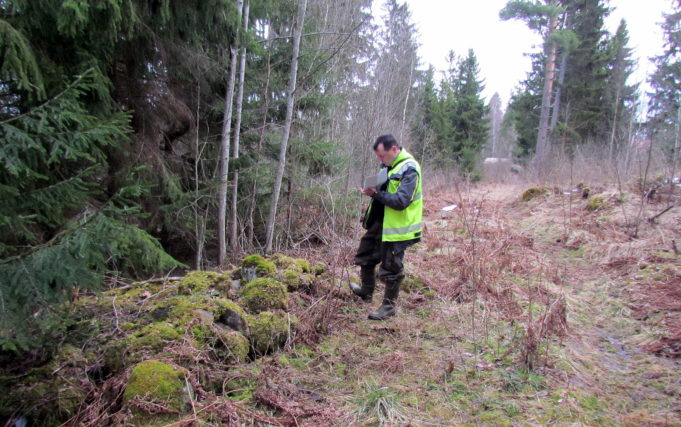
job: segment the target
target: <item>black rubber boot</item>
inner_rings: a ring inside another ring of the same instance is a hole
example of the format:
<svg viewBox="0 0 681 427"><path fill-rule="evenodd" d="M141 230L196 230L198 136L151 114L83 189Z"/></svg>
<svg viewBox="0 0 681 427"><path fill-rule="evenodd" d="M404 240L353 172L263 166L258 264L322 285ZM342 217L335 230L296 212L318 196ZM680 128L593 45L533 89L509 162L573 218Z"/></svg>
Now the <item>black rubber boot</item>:
<svg viewBox="0 0 681 427"><path fill-rule="evenodd" d="M395 308L399 292L401 280L396 280L392 281L386 281L386 286L384 298L381 306L375 311L369 314L368 317L371 320L385 320L395 315L396 313L396 308Z"/></svg>
<svg viewBox="0 0 681 427"><path fill-rule="evenodd" d="M376 282L375 271L375 267L362 266L360 273L362 283L361 287L355 283L350 282L350 288L353 293L361 298L364 302L371 302L375 287Z"/></svg>

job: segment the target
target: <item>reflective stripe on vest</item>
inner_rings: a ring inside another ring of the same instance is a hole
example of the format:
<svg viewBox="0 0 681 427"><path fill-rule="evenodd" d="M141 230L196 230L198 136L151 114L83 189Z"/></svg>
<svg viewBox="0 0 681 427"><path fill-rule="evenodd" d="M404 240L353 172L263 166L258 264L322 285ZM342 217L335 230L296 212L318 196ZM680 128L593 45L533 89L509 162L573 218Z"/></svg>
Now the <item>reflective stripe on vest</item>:
<svg viewBox="0 0 681 427"><path fill-rule="evenodd" d="M383 234L386 235L390 235L406 233L412 231L420 230L422 227L422 223L417 223L419 224L414 224L406 227L396 228L391 228L383 229Z"/></svg>
<svg viewBox="0 0 681 427"><path fill-rule="evenodd" d="M411 240L421 237L422 225L422 213L423 207L421 169L418 163L406 150L402 149L395 160L395 165L388 173L388 183L387 193L396 194L399 187L402 175L407 169L412 168L416 171L418 176L417 183L411 198L411 202L404 210L397 210L385 205L383 223L382 241L394 241L392 242Z"/></svg>

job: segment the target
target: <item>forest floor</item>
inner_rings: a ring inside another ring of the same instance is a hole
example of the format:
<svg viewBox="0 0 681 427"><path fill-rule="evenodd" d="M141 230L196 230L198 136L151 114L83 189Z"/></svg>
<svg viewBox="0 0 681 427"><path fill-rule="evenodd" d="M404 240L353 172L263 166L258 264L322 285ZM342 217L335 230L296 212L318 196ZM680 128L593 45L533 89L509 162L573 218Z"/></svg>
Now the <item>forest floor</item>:
<svg viewBox="0 0 681 427"><path fill-rule="evenodd" d="M398 316L384 322L372 322L365 316L380 303L380 286L371 306L348 297L334 328L312 351L303 345L261 360L259 371L295 387L328 408L326 421L335 425L681 425L681 366L678 362L681 321L681 258L676 250L681 242L681 212L678 205L650 222L645 220L664 210L668 203L658 200L642 204L633 191L621 193L611 188L590 188L591 197L582 200L583 189L544 188L530 201L521 201L526 186L487 184L473 187L432 190L426 202L425 240L405 254L406 271L427 286L401 294ZM346 267L338 286L343 286L355 268ZM351 259L352 245L341 258ZM284 412L295 414L293 402ZM638 230L632 225L641 217Z"/></svg>
<svg viewBox="0 0 681 427"><path fill-rule="evenodd" d="M16 395L6 427L15 425L16 414L27 413L33 422L41 418L29 411L44 403L55 404L70 419L63 425L153 425L192 426L227 425L337 426L564 425L681 425L681 197L664 192L668 186L654 184L643 193L634 186L624 189L597 187L560 188L488 183L469 186L464 184L426 190L424 241L408 249L405 258L406 274L396 316L384 322L369 321L366 315L380 304L383 288L379 285L372 304L362 303L346 286L359 272L351 263L362 230L317 249L289 254L325 262L328 268L293 278L311 278L310 287L285 293L289 310L247 315L225 298L244 304L245 296L231 289L235 272L193 272L183 278L157 279L115 287L99 296L86 294L75 305L77 317L68 340L54 360L33 369L7 366L5 377L17 382L6 391ZM133 371L147 358L182 370L186 387L180 394L190 399L174 409L148 395L125 400ZM209 311L225 306L242 322L248 319L252 346L275 333L277 346L232 360L226 338L241 335L247 353L250 343L234 327L234 318ZM155 420L144 423L138 410ZM209 334L220 332L222 346ZM37 396L38 401L23 401L21 396ZM190 281L205 276L206 284ZM274 318L286 319L275 328ZM272 277L281 275L273 265Z"/></svg>

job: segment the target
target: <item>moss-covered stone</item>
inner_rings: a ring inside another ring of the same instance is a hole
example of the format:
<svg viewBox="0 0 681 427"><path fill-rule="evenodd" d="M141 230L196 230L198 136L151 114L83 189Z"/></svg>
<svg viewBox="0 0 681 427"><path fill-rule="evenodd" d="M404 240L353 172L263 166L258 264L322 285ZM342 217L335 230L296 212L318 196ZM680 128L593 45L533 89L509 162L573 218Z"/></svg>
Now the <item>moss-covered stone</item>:
<svg viewBox="0 0 681 427"><path fill-rule="evenodd" d="M291 270L278 271L276 278L281 282L284 283L289 291L294 291L299 289L303 284L302 276L302 272Z"/></svg>
<svg viewBox="0 0 681 427"><path fill-rule="evenodd" d="M231 300L222 298L214 301L214 307L213 311L216 321L221 323L236 331L247 333L248 329L246 318L246 314L241 306Z"/></svg>
<svg viewBox="0 0 681 427"><path fill-rule="evenodd" d="M272 255L271 259L275 264L278 269L283 270L288 270L295 271L301 273L310 273L312 270L309 261L303 258L296 258L290 257L280 253Z"/></svg>
<svg viewBox="0 0 681 427"><path fill-rule="evenodd" d="M522 195L521 200L526 202L531 200L539 196L543 195L548 194L549 190L545 187L539 186L535 186L537 187L531 187L525 190Z"/></svg>
<svg viewBox="0 0 681 427"><path fill-rule="evenodd" d="M258 313L262 311L277 309L287 309L288 305L288 295L286 285L273 279L267 278L259 278L250 282L242 291L242 300L245 306L254 313Z"/></svg>
<svg viewBox="0 0 681 427"><path fill-rule="evenodd" d="M139 346L149 347L155 350L160 350L169 342L176 340L180 337L180 333L170 324L166 322L158 322L147 325L134 334L132 342L134 345Z"/></svg>
<svg viewBox="0 0 681 427"><path fill-rule="evenodd" d="M249 340L240 332L215 325L214 330L216 337L216 342L214 346L214 350L217 356L225 363L241 363L246 361L250 350L250 345Z"/></svg>
<svg viewBox="0 0 681 427"><path fill-rule="evenodd" d="M297 323L297 318L293 315L276 313L268 311L263 311L257 315L249 318L250 339L253 350L256 355L262 355L275 350L285 344L289 335Z"/></svg>
<svg viewBox="0 0 681 427"><path fill-rule="evenodd" d="M223 274L211 271L192 271L180 280L178 287L178 294L185 295L190 295L199 292L206 292L211 288L219 290L222 292L228 292L231 280L229 274Z"/></svg>
<svg viewBox="0 0 681 427"><path fill-rule="evenodd" d="M271 261L266 259L259 254L255 254L247 257L242 260L242 268L250 268L254 267L257 275L260 277L265 276L272 274L276 271L275 263Z"/></svg>
<svg viewBox="0 0 681 427"><path fill-rule="evenodd" d="M326 266L320 263L319 263L312 265L312 272L313 272L315 276L319 276L326 272Z"/></svg>
<svg viewBox="0 0 681 427"><path fill-rule="evenodd" d="M191 391L185 388L184 370L157 360L147 360L138 364L132 369L123 393L123 402L126 403L135 398L153 402L166 408L171 411L183 412L187 405ZM132 406L131 411L134 417L131 422L138 426L162 425L171 421L178 416L166 413L152 414L144 411L136 406Z"/></svg>
<svg viewBox="0 0 681 427"><path fill-rule="evenodd" d="M594 196L587 202L586 209L589 211L595 211L605 206L604 198L601 196Z"/></svg>
<svg viewBox="0 0 681 427"><path fill-rule="evenodd" d="M301 258L295 258L294 260L298 266L299 266L303 273L310 273L312 270L309 261L305 259Z"/></svg>
<svg viewBox="0 0 681 427"><path fill-rule="evenodd" d="M408 293L417 292L421 292L427 289L427 285L418 277L410 274L408 274L404 279L401 285L401 290L402 290Z"/></svg>

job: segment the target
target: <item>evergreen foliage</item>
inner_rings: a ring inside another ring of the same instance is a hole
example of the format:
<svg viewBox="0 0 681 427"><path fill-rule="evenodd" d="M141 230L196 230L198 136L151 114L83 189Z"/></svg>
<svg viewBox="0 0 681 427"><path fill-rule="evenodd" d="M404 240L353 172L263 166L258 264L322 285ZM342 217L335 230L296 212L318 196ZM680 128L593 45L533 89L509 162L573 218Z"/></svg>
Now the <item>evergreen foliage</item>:
<svg viewBox="0 0 681 427"><path fill-rule="evenodd" d="M554 34L553 39L557 44L559 57L554 96L551 113L552 127L550 137L558 148L568 151L581 144L591 143L603 147L619 148L626 139L625 134L634 114L636 99L636 85L630 85L626 83L633 70L632 50L627 46L628 40L626 23L622 22L615 35L610 35L604 28L604 22L610 11L604 0L564 0L560 2L562 27ZM518 155L524 157L534 153L545 77L545 54L532 54L534 68L513 96L509 106L509 119L518 133ZM544 20L528 22L528 26L540 28Z"/></svg>
<svg viewBox="0 0 681 427"><path fill-rule="evenodd" d="M665 41L665 48L662 54L654 58L657 67L649 80L653 90L650 94L648 124L650 133L661 145L669 155L673 162L679 158L678 154L681 136L681 5L674 1L674 6L671 12L664 15L664 19L661 25ZM672 163L672 171L677 167Z"/></svg>
<svg viewBox="0 0 681 427"><path fill-rule="evenodd" d="M481 97L481 93L484 87L479 77L479 69L476 56L470 49L466 58L457 59L452 51L449 56L450 67L441 82L436 102L429 102L431 110L424 114L432 124L431 128L435 136L435 141L434 149L439 160L449 161L457 164L464 173L474 173L479 155L487 139L488 129L488 108Z"/></svg>
<svg viewBox="0 0 681 427"><path fill-rule="evenodd" d="M130 35L138 16L132 1L89 2L63 1L3 1L0 26L4 35L0 55L3 59L0 89L0 269L0 344L6 351L46 344L40 341L54 331L59 315L56 303L67 300L79 289L98 289L106 273L133 277L165 271L181 265L165 252L159 242L139 227L143 214L140 201L150 188L139 179L144 169L132 163L120 164L131 134L130 115L117 109L112 93L111 79L103 72L114 60L117 43Z"/></svg>

